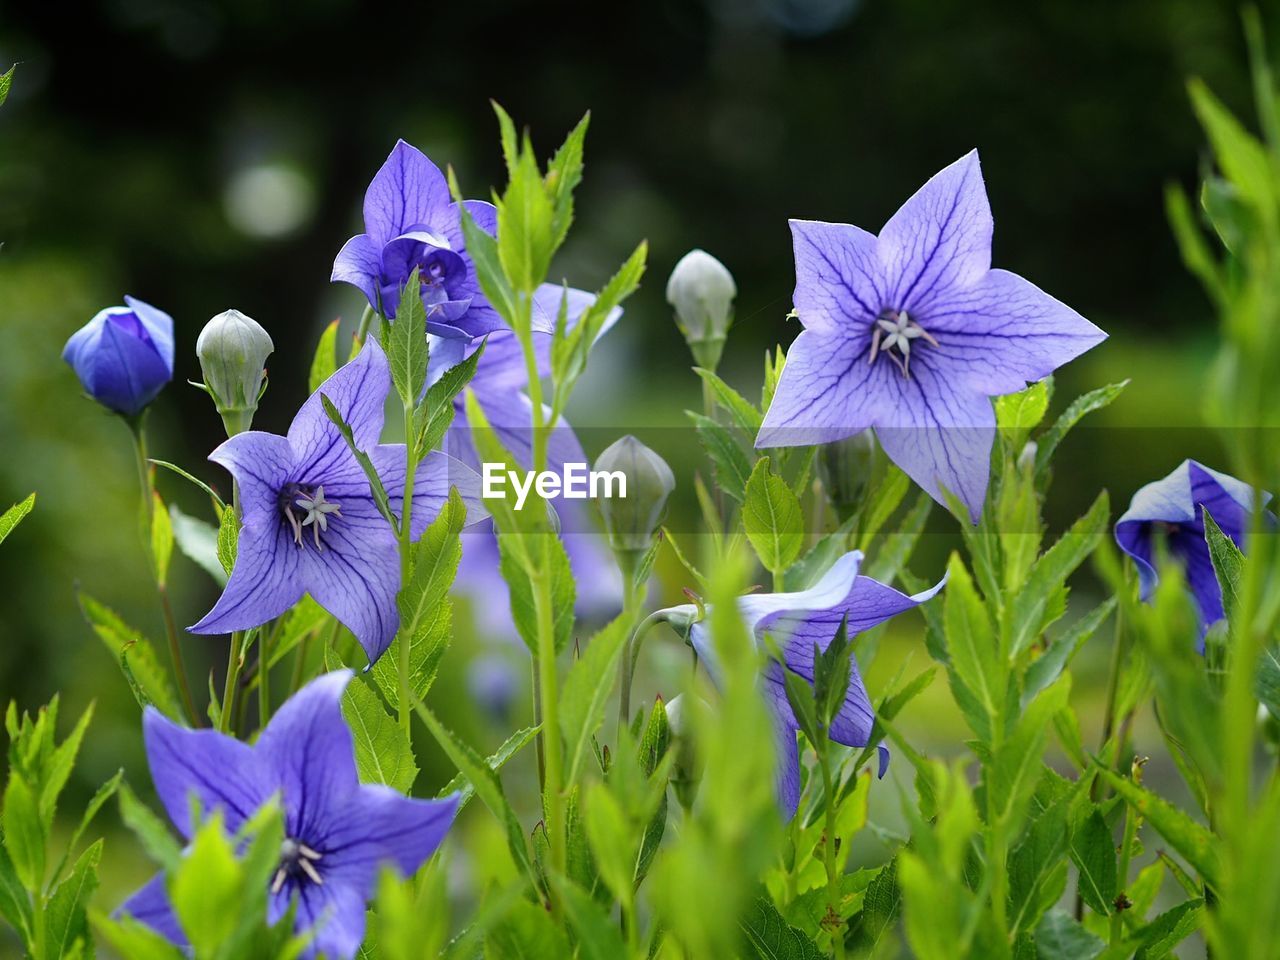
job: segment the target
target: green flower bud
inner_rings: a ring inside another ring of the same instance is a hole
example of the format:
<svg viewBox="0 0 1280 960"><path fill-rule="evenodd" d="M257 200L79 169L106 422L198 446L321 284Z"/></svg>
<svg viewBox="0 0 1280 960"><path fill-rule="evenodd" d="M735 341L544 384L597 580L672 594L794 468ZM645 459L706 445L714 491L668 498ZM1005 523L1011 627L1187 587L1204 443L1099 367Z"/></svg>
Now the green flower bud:
<svg viewBox="0 0 1280 960"><path fill-rule="evenodd" d="M249 428L262 388L265 375L264 364L275 348L267 331L253 319L234 309L230 309L212 318L204 327L197 340L196 350L206 386L231 435Z"/></svg>
<svg viewBox="0 0 1280 960"><path fill-rule="evenodd" d="M670 738L670 748L674 753L675 759L671 773L671 784L681 805L686 809L692 806L701 780L702 766L689 712L691 708L706 709L705 702L687 703L690 698L682 693L666 703L665 708Z"/></svg>
<svg viewBox="0 0 1280 960"><path fill-rule="evenodd" d="M675 478L667 463L656 453L629 434L615 442L600 455L593 468L597 471L621 473L625 478L625 495L599 498L599 505L611 546L618 553L646 551L662 520L668 498L675 486Z"/></svg>
<svg viewBox="0 0 1280 960"><path fill-rule="evenodd" d="M666 298L675 310L676 320L699 366L714 371L718 365L727 332L732 322L732 304L737 292L733 276L719 260L699 249L688 253L677 263L668 280Z"/></svg>

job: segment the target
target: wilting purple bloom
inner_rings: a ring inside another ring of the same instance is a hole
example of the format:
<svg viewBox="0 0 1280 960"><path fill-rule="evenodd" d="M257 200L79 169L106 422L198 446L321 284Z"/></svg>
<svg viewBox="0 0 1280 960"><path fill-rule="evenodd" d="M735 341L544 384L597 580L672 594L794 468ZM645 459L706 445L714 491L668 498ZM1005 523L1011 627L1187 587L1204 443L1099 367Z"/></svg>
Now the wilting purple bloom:
<svg viewBox="0 0 1280 960"><path fill-rule="evenodd" d="M786 667L812 684L814 679L814 645L825 651L847 616L848 636L863 632L934 597L945 585L945 578L927 591L910 596L859 573L864 554L855 550L840 557L815 586L800 592L746 595L738 599L739 612L756 639L763 643L766 633L777 644ZM778 786L780 801L787 817L794 816L800 800L800 773L796 734L799 727L785 690L783 665L771 659L763 672L764 689L777 732L779 757ZM834 742L859 748L869 744L874 718L873 707L851 651L851 674L845 702L833 720L829 734ZM706 620L697 621L691 626L690 641L714 678L717 659ZM888 765L888 749L881 743L879 775L883 777ZM675 607L683 617L696 614L694 606Z"/></svg>
<svg viewBox="0 0 1280 960"><path fill-rule="evenodd" d="M975 150L938 173L903 205L877 236L851 225L791 220L797 275L794 304L804 330L792 344L780 383L756 442L758 448L829 443L872 426L885 452L930 495L941 501L943 486L961 499L976 522L985 497L995 420L989 397L1019 391L1100 342L1106 334L1071 309L1015 274L990 268L992 218Z"/></svg>
<svg viewBox="0 0 1280 960"><path fill-rule="evenodd" d="M395 600L400 584L400 562L395 534L376 506L367 477L322 406L321 394L328 396L350 426L357 446L367 452L386 490L394 513L400 515L405 483L405 446L379 443L390 380L387 359L378 343L370 338L357 358L332 375L302 406L285 437L258 431L243 432L220 445L209 458L229 469L239 485L243 515L235 565L224 592L212 610L190 630L213 635L256 626L280 615L307 593L353 632L372 663L385 651L396 633L399 617ZM483 518L477 478L471 468L435 451L420 463L415 478L411 533L416 539L439 513L452 485L465 497L472 522Z"/></svg>
<svg viewBox="0 0 1280 960"><path fill-rule="evenodd" d="M436 800L411 800L388 786L359 783L354 756L354 742L339 705L352 673L343 669L315 679L284 704L252 747L214 730L192 730L180 727L149 706L144 713L144 737L153 784L169 816L184 839L190 839L203 819L220 809L228 834L238 831L266 803L275 798L282 806L285 835L278 869L269 890L268 922L277 923L296 900L296 932L316 931L307 956L322 952L332 960L354 957L364 937L367 904L382 866L392 865L411 877L441 844L457 812L458 795ZM119 908L181 946L186 942L167 895L163 873L152 879ZM192 822L192 796L198 803L200 821Z"/></svg>
<svg viewBox="0 0 1280 960"><path fill-rule="evenodd" d="M127 306L104 309L68 339L62 357L72 367L86 392L109 409L128 416L136 415L152 401L173 376L174 352L173 321L169 315L135 298L125 296Z"/></svg>
<svg viewBox="0 0 1280 960"><path fill-rule="evenodd" d="M1243 550L1254 502L1253 490L1245 483L1189 459L1164 478L1138 489L1128 509L1115 525L1115 537L1122 550L1133 558L1139 574L1141 599L1149 600L1157 583L1156 542L1162 535L1169 555L1181 564L1201 615L1201 650L1205 629L1225 616L1221 590L1214 571L1205 535L1204 510L1208 511L1221 530Z"/></svg>

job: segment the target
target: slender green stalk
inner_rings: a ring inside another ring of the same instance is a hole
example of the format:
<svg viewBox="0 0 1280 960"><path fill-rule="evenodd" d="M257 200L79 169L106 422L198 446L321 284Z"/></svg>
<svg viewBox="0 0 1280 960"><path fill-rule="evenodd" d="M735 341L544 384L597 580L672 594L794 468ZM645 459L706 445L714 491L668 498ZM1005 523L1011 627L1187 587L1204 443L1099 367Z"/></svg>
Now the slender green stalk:
<svg viewBox="0 0 1280 960"><path fill-rule="evenodd" d="M415 398L405 397L403 401L403 410L406 440L406 472L403 503L400 521L399 538L401 566L401 586L407 585L412 574L412 512L414 488L418 463L418 452L413 429L415 406ZM399 646L398 671L399 687L399 723L406 737L411 737L410 675L411 667L411 637L401 635Z"/></svg>
<svg viewBox="0 0 1280 960"><path fill-rule="evenodd" d="M827 909L828 917L833 925L839 920L839 926L833 926L831 934L835 960L843 960L845 952L844 924L839 912L840 890L840 878L836 857L837 834L836 829L837 806L830 768L830 740L824 736L825 741L819 755L819 762L823 782L825 813L824 840L824 864L827 882Z"/></svg>
<svg viewBox="0 0 1280 960"><path fill-rule="evenodd" d="M662 621L661 610L648 616L636 627L624 648L620 665L619 724L619 730L628 727L630 723L631 690L634 670L643 640L650 629L657 623Z"/></svg>
<svg viewBox="0 0 1280 960"><path fill-rule="evenodd" d="M551 840L552 862L558 870L566 863L566 840L564 830L564 804L562 770L562 743L560 735L558 704L558 676L550 580L545 559L533 580L534 597L538 628L538 676L541 689L542 711L540 737L543 741L545 766L544 809L547 830Z"/></svg>
<svg viewBox="0 0 1280 960"><path fill-rule="evenodd" d="M234 706L240 672L244 662L245 631L234 631L230 637L227 668L219 720L219 730L224 733L231 731L234 718ZM241 510L239 484L234 484L233 489L233 509L238 520L242 515Z"/></svg>
<svg viewBox="0 0 1280 960"><path fill-rule="evenodd" d="M144 549L160 604L171 664L185 710L194 725L202 725L201 717L195 707L180 646L177 628L166 586L161 581L157 561L152 546L155 494L151 470L149 465L144 421L145 413L129 422L133 443L142 501L142 537Z"/></svg>
<svg viewBox="0 0 1280 960"><path fill-rule="evenodd" d="M366 337L372 320L377 313L372 306L366 306L359 319L350 350L348 360L354 359Z"/></svg>
<svg viewBox="0 0 1280 960"><path fill-rule="evenodd" d="M274 629L264 635L260 643L257 677L258 688L259 718L260 728L264 728L269 720L271 715L270 676L270 659L272 644L275 633Z"/></svg>
<svg viewBox="0 0 1280 960"><path fill-rule="evenodd" d="M1123 912L1120 908L1120 902L1127 902L1126 894L1133 846L1138 826L1138 819L1135 815L1131 804L1125 804L1124 825L1117 869L1117 887L1119 894L1115 910L1110 919L1110 942L1113 948L1122 943L1124 936ZM1141 783L1141 764L1136 760L1132 766L1132 776L1135 783Z"/></svg>

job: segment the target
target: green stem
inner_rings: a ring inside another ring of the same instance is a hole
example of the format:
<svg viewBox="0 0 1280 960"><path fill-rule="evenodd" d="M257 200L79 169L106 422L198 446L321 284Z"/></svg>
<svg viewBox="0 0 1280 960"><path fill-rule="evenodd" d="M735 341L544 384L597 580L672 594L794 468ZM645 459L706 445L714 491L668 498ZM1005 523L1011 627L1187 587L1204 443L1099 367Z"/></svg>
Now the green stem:
<svg viewBox="0 0 1280 960"><path fill-rule="evenodd" d="M258 690L259 716L260 730L265 727L271 716L270 693L270 657L273 638L275 634L275 629L264 635L260 643L258 659Z"/></svg>
<svg viewBox="0 0 1280 960"><path fill-rule="evenodd" d="M400 520L399 539L401 566L401 588L407 585L412 574L412 511L414 487L418 462L418 453L413 427L416 398L406 397L402 399L406 441L406 472L402 511ZM411 638L401 635L399 645L398 671L399 683L399 723L406 737L411 737L410 673L411 669Z"/></svg>
<svg viewBox="0 0 1280 960"><path fill-rule="evenodd" d="M544 550L544 560L533 581L535 606L538 626L538 676L541 692L542 712L540 737L543 741L545 766L544 801L544 812L548 834L551 840L552 862L556 869L562 869L566 861L566 841L563 824L562 744L558 719L558 677L551 590Z"/></svg>
<svg viewBox="0 0 1280 960"><path fill-rule="evenodd" d="M830 769L830 741L826 740L818 758L822 775L825 805L824 850L824 863L827 881L827 900L828 916L833 924L838 920L840 926L832 928L831 933L835 960L843 960L845 949L844 924L839 912L840 890L840 879L836 858L837 833L836 828L837 806Z"/></svg>
<svg viewBox="0 0 1280 960"><path fill-rule="evenodd" d="M348 360L354 359L363 343L367 335L372 320L376 313L372 306L366 306L363 311L354 334Z"/></svg>
<svg viewBox="0 0 1280 960"><path fill-rule="evenodd" d="M234 719L234 705L240 671L243 665L243 651L245 631L234 631L230 637L227 668L219 720L219 730L225 734L231 730ZM239 484L233 484L233 509L238 520L242 515L241 510Z"/></svg>
<svg viewBox="0 0 1280 960"><path fill-rule="evenodd" d="M638 660L641 644L648 631L657 623L662 621L662 611L657 611L644 619L635 629L624 647L620 669L619 717L618 722L620 730L628 727L630 723L631 690L635 665Z"/></svg>
<svg viewBox="0 0 1280 960"><path fill-rule="evenodd" d="M192 723L197 726L202 725L201 717L195 707L180 646L177 628L166 586L161 580L158 565L152 546L155 495L152 474L149 465L144 421L145 413L129 421L132 436L142 500L142 536L144 549L160 603L171 665L185 710Z"/></svg>
<svg viewBox="0 0 1280 960"><path fill-rule="evenodd" d="M1123 912L1118 906L1127 889L1132 850L1138 826L1138 821L1133 812L1132 805L1125 803L1124 825L1117 869L1117 889L1119 893L1115 910L1110 919L1110 942L1113 947L1118 946L1123 940L1124 935ZM1134 781L1138 782L1140 778L1140 766L1136 761L1133 766L1135 772Z"/></svg>

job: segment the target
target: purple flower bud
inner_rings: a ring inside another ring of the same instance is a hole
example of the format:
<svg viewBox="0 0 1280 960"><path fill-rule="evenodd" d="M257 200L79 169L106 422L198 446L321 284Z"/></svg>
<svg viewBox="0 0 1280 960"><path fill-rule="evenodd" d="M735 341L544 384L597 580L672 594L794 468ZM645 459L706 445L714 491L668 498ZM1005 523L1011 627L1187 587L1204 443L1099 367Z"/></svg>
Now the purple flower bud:
<svg viewBox="0 0 1280 960"><path fill-rule="evenodd" d="M125 296L127 306L104 309L67 340L62 357L72 367L86 392L105 407L126 416L133 416L141 412L172 378L174 362L173 322L169 315L137 299Z"/></svg>

